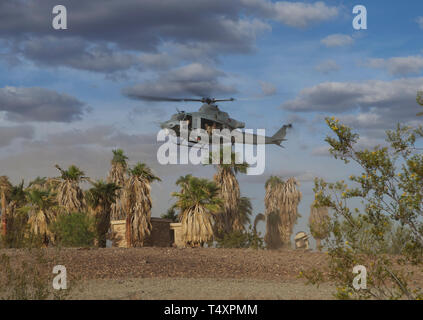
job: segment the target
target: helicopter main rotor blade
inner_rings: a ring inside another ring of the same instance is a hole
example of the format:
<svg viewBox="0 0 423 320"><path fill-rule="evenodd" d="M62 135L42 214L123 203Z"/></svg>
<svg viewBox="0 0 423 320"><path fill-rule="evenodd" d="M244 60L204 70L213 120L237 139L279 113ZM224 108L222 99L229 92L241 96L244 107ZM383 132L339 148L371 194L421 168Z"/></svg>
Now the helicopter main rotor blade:
<svg viewBox="0 0 423 320"><path fill-rule="evenodd" d="M167 102L165 101L172 102L195 102L212 103L217 102L232 101L236 100L234 98L224 99L219 99L204 97L206 98L181 98L161 97L154 96L140 95L131 95L132 98L148 101L154 101L161 102L159 101Z"/></svg>
<svg viewBox="0 0 423 320"><path fill-rule="evenodd" d="M160 101L167 102L165 101L176 102L182 102L191 101L202 102L202 99L198 99L180 98L160 97L152 96L138 95L134 95L133 97L141 100L150 101Z"/></svg>
<svg viewBox="0 0 423 320"><path fill-rule="evenodd" d="M228 99L211 99L215 102L220 102L231 101L235 101L235 98L230 98Z"/></svg>

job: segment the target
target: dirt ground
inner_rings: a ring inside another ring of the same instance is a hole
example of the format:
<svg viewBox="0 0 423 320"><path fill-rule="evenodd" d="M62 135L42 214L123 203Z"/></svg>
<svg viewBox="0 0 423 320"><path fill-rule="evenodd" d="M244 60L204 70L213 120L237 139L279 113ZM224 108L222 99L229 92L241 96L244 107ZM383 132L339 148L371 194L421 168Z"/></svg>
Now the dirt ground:
<svg viewBox="0 0 423 320"><path fill-rule="evenodd" d="M332 299L335 287L331 284L327 283L317 287L305 284L305 280L298 278L300 271L315 268L327 273L327 255L319 252L286 250L273 251L265 250L239 249L187 248L183 249L146 247L129 249L121 248L91 249L43 249L47 254L48 261L45 270L51 271L54 265L62 264L66 267L70 284L75 283L70 297L74 299ZM28 256L27 251L10 249L0 251L12 257L15 262Z"/></svg>

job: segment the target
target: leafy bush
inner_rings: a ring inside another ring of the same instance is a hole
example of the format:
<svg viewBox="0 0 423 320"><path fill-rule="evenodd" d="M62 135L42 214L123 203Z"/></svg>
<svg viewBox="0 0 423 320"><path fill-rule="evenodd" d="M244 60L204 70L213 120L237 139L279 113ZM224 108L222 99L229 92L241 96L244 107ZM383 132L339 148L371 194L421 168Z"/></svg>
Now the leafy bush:
<svg viewBox="0 0 423 320"><path fill-rule="evenodd" d="M384 222L380 227L380 231L384 235L380 238L380 233L376 235L373 231L373 225L364 219L362 215L357 217L351 217L352 225L348 220L343 220L339 226L340 230L339 231L343 234L344 240L350 243L355 243L364 250L376 250L381 254L386 254L399 255L404 254L407 247L413 240L410 230L406 226L402 226L389 220Z"/></svg>
<svg viewBox="0 0 423 320"><path fill-rule="evenodd" d="M52 225L52 231L55 236L56 243L61 246L68 247L89 247L94 245L95 233L95 226L94 219L90 216L85 213L81 213L77 212L77 213L66 214L62 214L58 216L56 220Z"/></svg>
<svg viewBox="0 0 423 320"><path fill-rule="evenodd" d="M260 237L260 233L255 233L251 225L247 231L233 231L235 232L225 234L222 238L216 240L218 248L243 248L264 249L264 241L262 237Z"/></svg>
<svg viewBox="0 0 423 320"><path fill-rule="evenodd" d="M318 206L330 208L334 214L330 228L331 235L326 242L329 258L329 267L328 278L338 286L337 298L384 299L397 299L401 298L416 299L423 299L423 291L414 285L410 288L412 272L404 267L399 269L399 264L420 264L423 260L423 154L416 146L417 139L423 139L423 127L413 128L401 125L394 131L387 131L386 147L377 146L370 150L358 148L359 135L334 118L325 120L335 136L326 138L333 156L347 164L351 161L359 165L362 171L360 175L349 176L350 185L344 181L330 183L320 179L315 180L315 199ZM352 281L354 277L352 270L355 265L364 265L367 269L367 290L355 290ZM361 201L362 207L352 209L348 206L349 201L354 198ZM391 253L402 253L401 259L393 259ZM312 274L305 277L311 280L315 280L317 276Z"/></svg>

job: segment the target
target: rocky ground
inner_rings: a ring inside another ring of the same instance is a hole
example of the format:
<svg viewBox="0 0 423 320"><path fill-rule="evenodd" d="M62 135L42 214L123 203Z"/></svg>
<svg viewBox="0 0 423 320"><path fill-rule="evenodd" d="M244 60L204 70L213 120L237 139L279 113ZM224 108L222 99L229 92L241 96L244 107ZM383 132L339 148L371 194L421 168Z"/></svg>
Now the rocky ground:
<svg viewBox="0 0 423 320"><path fill-rule="evenodd" d="M331 299L335 286L327 283L318 288L310 285L306 285L304 279L299 279L300 271L316 268L325 273L327 269L327 255L319 252L286 250L273 251L265 250L237 249L187 248L183 249L146 247L129 249L119 248L95 249L42 249L47 260L44 270L51 272L54 265L60 264L66 267L70 284L76 284L71 291L71 298L78 299ZM29 258L28 252L23 250L0 250L0 254L5 253L12 258L13 263Z"/></svg>

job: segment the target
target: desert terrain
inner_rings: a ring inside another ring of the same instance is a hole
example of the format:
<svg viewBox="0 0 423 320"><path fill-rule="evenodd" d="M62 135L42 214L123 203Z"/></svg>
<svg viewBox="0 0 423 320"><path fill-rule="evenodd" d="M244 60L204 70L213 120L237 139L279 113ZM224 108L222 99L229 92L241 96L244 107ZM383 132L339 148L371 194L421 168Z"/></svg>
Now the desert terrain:
<svg viewBox="0 0 423 320"><path fill-rule="evenodd" d="M324 283L318 287L305 284L305 279L299 278L300 271L315 268L327 273L327 255L319 252L291 250L274 250L191 248L169 248L145 247L144 248L62 249L53 248L42 249L47 259L42 269L50 273L54 265L60 264L66 267L70 289L69 298L74 299L237 299L332 299L336 287L330 283ZM9 249L0 250L0 254L5 253L12 258L13 263L28 259L28 252L23 250ZM420 281L420 276L415 279Z"/></svg>

